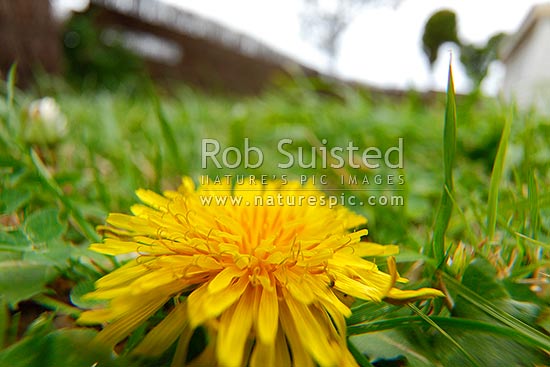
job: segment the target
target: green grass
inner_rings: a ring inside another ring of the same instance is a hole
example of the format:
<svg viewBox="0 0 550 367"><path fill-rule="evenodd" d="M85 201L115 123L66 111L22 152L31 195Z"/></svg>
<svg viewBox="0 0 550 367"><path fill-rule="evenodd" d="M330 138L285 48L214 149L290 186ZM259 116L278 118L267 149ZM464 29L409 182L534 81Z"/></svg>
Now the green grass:
<svg viewBox="0 0 550 367"><path fill-rule="evenodd" d="M432 243L433 255L439 267L443 264L446 254L445 235L453 210L453 172L455 160L456 148L456 118L456 98L454 90L454 86L452 68L449 66L447 97L445 115L445 122L443 136L444 181L441 200L436 217L434 227L434 231Z"/></svg>
<svg viewBox="0 0 550 367"><path fill-rule="evenodd" d="M13 88L13 72L1 87L0 116L0 337L0 365L56 365L59 354L46 361L40 358L62 345L75 360L86 361L92 356L70 352L89 342L94 331L77 329L73 319L80 309L91 306L80 298L97 278L119 265L116 260L88 251L88 244L100 240L93 227L102 224L109 212L126 212L137 199L133 191L143 187L159 191L176 188L182 175L266 174L277 175L326 174L333 189L343 189L337 182L341 174L373 177L378 174L403 175L404 206L356 206L352 208L367 216L370 241L399 244L402 252L397 258L400 273L412 280L406 287L433 286L444 290L448 297L430 302L416 302L412 307L357 302L348 321L349 345L360 364L384 366L396 358L414 366L437 365L481 365L486 366L547 364L550 345L550 289L548 285L550 218L550 131L548 120L535 114L515 113L495 100L455 96L451 78L448 94L427 102L412 92L402 100L388 99L343 87L334 87L329 94L315 91L315 81L299 80L279 85L258 97L237 98L203 94L183 85L178 91L153 93L128 90L75 91L60 81L45 82L26 92ZM395 145L401 136L404 140L404 168L399 170L381 169L278 169L277 140L291 137L294 146L317 147L324 138L328 147L345 146L349 140L361 147L377 146L384 150ZM55 98L69 122L68 135L54 145L35 145L25 142L26 108L33 99L49 95ZM219 140L223 146L243 147L245 138L265 153L265 162L259 169L201 169L200 142L205 137ZM116 365L141 364L121 357L113 361L108 351L96 350L97 359ZM395 186L386 183L376 186L383 191L352 193L365 201L369 195L393 195Z"/></svg>

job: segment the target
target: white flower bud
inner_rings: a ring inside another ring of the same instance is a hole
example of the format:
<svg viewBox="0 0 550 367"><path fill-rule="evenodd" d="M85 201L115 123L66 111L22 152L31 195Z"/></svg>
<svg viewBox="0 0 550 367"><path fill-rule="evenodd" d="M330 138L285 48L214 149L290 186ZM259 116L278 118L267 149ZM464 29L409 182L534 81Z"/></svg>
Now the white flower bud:
<svg viewBox="0 0 550 367"><path fill-rule="evenodd" d="M52 144L56 143L67 134L67 120L56 101L51 97L46 97L33 101L28 108L28 117L24 132L24 137L27 142L39 144Z"/></svg>

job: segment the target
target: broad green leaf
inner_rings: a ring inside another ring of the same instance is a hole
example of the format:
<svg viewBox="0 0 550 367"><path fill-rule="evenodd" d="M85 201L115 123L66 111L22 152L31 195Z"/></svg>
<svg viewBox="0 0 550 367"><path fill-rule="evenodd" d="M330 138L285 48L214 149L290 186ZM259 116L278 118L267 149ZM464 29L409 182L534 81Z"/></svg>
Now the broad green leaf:
<svg viewBox="0 0 550 367"><path fill-rule="evenodd" d="M550 337L544 334L503 310L498 307L493 303L475 292L466 287L447 274L441 273L445 281L448 288L457 292L459 295L485 313L489 316L520 333L526 338L530 340L531 344L535 345L545 350L550 350Z"/></svg>
<svg viewBox="0 0 550 367"><path fill-rule="evenodd" d="M462 356L466 358L471 365L476 366L480 366L480 361L473 356L466 350L464 348L459 341L458 341L450 335L444 330L432 319L427 316L419 309L413 304L409 304L409 307L418 315L428 324L438 331L440 335L441 335L448 341L457 348L457 349L462 355Z"/></svg>
<svg viewBox="0 0 550 367"><path fill-rule="evenodd" d="M475 333L487 333L496 334L513 338L520 339L527 343L531 340L523 334L512 328L484 321L454 317L429 316L432 320L442 327L449 328L458 329ZM420 326L425 322L424 319L418 316L406 316L402 317L398 317L385 320L377 320L347 327L347 332L349 336L357 335L380 331L405 327L415 327Z"/></svg>
<svg viewBox="0 0 550 367"><path fill-rule="evenodd" d="M435 361L417 345L399 331L395 329L385 331L377 332L350 337L350 342L353 343L358 350L367 355L371 363L393 360L406 361L405 365L413 367L432 367ZM417 336L420 336L418 329L417 331Z"/></svg>
<svg viewBox="0 0 550 367"><path fill-rule="evenodd" d="M466 350L482 362L484 366L517 365L513 360L519 363L525 361L527 365L532 365L536 362L542 363L545 354L537 353L533 348L537 346L530 338L512 328L498 324L483 321L452 317L431 316L428 318L442 328ZM406 356L409 363L413 362L420 363L414 359L422 349L422 345L416 345L412 339L404 339L406 329L417 329L416 335L424 335L425 341L429 343L430 353L442 366L469 365L468 360L451 345L446 337L437 334L431 335L423 329L426 320L419 316L408 316L382 320L378 320L348 327L348 335L359 335L351 340L367 342L371 340L374 346L367 347L366 351L389 343L398 348L411 351L412 355L402 352L401 354ZM378 338L379 335L401 335L390 341ZM381 354L382 358L391 358L391 354ZM359 348L363 348L365 344L355 343ZM372 337L364 339L370 332ZM375 350L373 356L380 356ZM387 344L383 349L387 352ZM387 333L378 333L381 331L387 331ZM398 351L393 351L397 355Z"/></svg>
<svg viewBox="0 0 550 367"><path fill-rule="evenodd" d="M120 358L115 360L112 355L109 349L93 343L93 338L96 334L96 331L91 329L66 329L56 331L44 336L37 336L24 338L19 342L0 352L0 365L14 367L57 367L62 366L81 367L102 366L106 367L127 366L137 366L129 361Z"/></svg>
<svg viewBox="0 0 550 367"><path fill-rule="evenodd" d="M354 343L348 338L347 341L347 345L356 362L358 363L360 367L372 367L373 365L371 364L366 356L358 350Z"/></svg>
<svg viewBox="0 0 550 367"><path fill-rule="evenodd" d="M22 260L22 253L17 251L0 251L0 263L4 262L5 261L9 261Z"/></svg>
<svg viewBox="0 0 550 367"><path fill-rule="evenodd" d="M536 366L547 365L548 360L544 353L525 343L521 344L507 336L493 335L487 335L465 331L457 332L459 331L449 330L454 339L458 341L463 348L480 361L480 365L484 367L489 366ZM450 353L449 344L442 336L437 336L434 341L433 348L437 355L439 360L443 366L471 366L468 360L458 353Z"/></svg>
<svg viewBox="0 0 550 367"><path fill-rule="evenodd" d="M508 298L509 295L503 284L497 281L497 271L488 261L482 258L476 258L467 266L462 279L462 284L487 299L492 300L504 298Z"/></svg>
<svg viewBox="0 0 550 367"><path fill-rule="evenodd" d="M63 204L71 213L74 219L78 224L83 233L93 242L99 242L101 239L94 229L92 225L86 221L81 212L73 204L65 195L60 187L48 170L35 150L31 149L31 158L39 176L49 191L60 199Z"/></svg>
<svg viewBox="0 0 550 367"><path fill-rule="evenodd" d="M7 251L28 251L32 250L32 246L29 242L25 235L18 231L11 232L0 232L0 250Z"/></svg>
<svg viewBox="0 0 550 367"><path fill-rule="evenodd" d="M59 210L56 208L46 208L38 211L32 214L25 220L24 227L25 232L29 238L34 243L43 243L58 238L64 232L65 226L61 222L59 218Z"/></svg>
<svg viewBox="0 0 550 367"><path fill-rule="evenodd" d="M15 306L17 303L43 291L46 284L52 280L56 275L56 271L49 266L35 263L15 260L17 261L5 261L0 263L0 294L11 306Z"/></svg>
<svg viewBox="0 0 550 367"><path fill-rule="evenodd" d="M0 214L10 214L15 212L29 201L31 197L31 192L27 190L13 188L15 189L5 189L2 191L0 191Z"/></svg>
<svg viewBox="0 0 550 367"><path fill-rule="evenodd" d="M507 291L510 295L513 300L524 302L529 302L533 304L538 305L544 306L545 304L544 300L538 297L537 293L532 290L532 285L520 282L517 281L520 279L515 279L510 277L503 280L503 284Z"/></svg>
<svg viewBox="0 0 550 367"><path fill-rule="evenodd" d="M69 267L69 259L73 257L77 252L76 248L69 243L64 242L60 239L49 240L46 246L39 247L33 251L28 251L23 254L23 260L46 265L63 269Z"/></svg>
<svg viewBox="0 0 550 367"><path fill-rule="evenodd" d="M486 260L482 258L477 258L468 266L462 279L462 284L468 288L494 304L500 310L506 312L524 322L530 323L534 323L540 311L540 307L536 304L528 302L522 302L511 298L505 283L501 281L497 280L497 273L495 268ZM490 316L488 316L462 297L458 296L453 310L453 314L464 317L486 319Z"/></svg>

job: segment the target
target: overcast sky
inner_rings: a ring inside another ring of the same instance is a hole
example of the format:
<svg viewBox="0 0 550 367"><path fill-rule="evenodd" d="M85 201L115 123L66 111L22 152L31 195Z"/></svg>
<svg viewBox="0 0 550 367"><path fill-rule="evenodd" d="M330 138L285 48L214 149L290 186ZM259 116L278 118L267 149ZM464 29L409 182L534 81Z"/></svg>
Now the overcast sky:
<svg viewBox="0 0 550 367"><path fill-rule="evenodd" d="M429 70L427 62L421 50L422 29L428 17L439 8L449 8L457 13L460 37L469 42L484 42L493 34L500 31L515 32L532 6L546 1L536 0L402 0L398 7L367 7L358 14L344 36L335 70L339 76L358 80L384 87L428 89L432 87L445 89L448 63L448 56L443 52L433 74ZM273 47L313 66L323 69L327 66L326 58L301 36L299 18L303 2L296 0L259 1L255 0L165 0L209 17L251 35ZM502 66L494 65L484 89L492 94L496 93L504 72ZM468 81L459 63L455 62L455 81L458 91L468 90ZM458 50L454 50L456 60Z"/></svg>
<svg viewBox="0 0 550 367"><path fill-rule="evenodd" d="M470 42L485 42L490 36L499 31L515 32L534 4L548 2L541 0L402 0L398 7L366 7L358 13L344 35L335 69L338 76L365 82L378 86L396 88L445 89L448 59L448 52L443 52L432 74L421 50L422 29L428 17L439 8L447 8L455 11L458 17L460 38ZM281 52L326 72L327 61L324 55L301 36L299 13L303 10L303 2L298 0L163 0L217 21L234 29L248 34ZM502 65L493 65L483 90L495 95L504 72ZM456 89L463 92L468 89L468 81L459 63L454 61ZM81 3L86 0L55 0L61 3ZM455 49L453 58L458 61L458 50Z"/></svg>

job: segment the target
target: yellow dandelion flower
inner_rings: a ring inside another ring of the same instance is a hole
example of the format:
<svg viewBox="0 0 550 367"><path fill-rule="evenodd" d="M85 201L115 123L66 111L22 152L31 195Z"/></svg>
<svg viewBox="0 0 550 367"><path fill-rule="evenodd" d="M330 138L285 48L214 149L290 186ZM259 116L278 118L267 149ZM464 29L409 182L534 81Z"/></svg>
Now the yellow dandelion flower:
<svg viewBox="0 0 550 367"><path fill-rule="evenodd" d="M388 261L389 274L380 271L375 264L362 258L398 253L398 246L385 246L360 241L367 233L366 229L349 232L367 223L366 219L343 207L329 208L322 193L308 185L307 200L299 203L295 200L304 194L304 187L297 183L271 183L261 186L242 184L234 188L226 184L208 184L196 189L191 179L185 177L178 191L169 191L161 195L145 190L138 190L137 195L145 205L135 205L130 209L134 215L112 214L107 218L106 237L102 243L92 245L93 250L107 255L138 254L131 261L96 281L96 290L87 296L92 299L108 300L108 307L85 311L78 321L82 323L106 323L105 327L97 334L96 341L115 346L160 309L167 310L167 316L149 331L132 353L139 355L160 355L176 342L174 365L186 361L187 345L194 330L201 325L208 332L209 344L194 362L198 365L245 366L348 366L356 364L347 348L345 318L352 313L342 298L342 294L377 302L387 298L399 300L440 296L442 292L432 289L401 291L393 286L402 279L398 276L393 258ZM230 198L241 198L240 202L231 202Z"/></svg>

